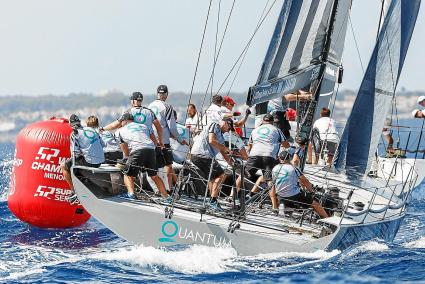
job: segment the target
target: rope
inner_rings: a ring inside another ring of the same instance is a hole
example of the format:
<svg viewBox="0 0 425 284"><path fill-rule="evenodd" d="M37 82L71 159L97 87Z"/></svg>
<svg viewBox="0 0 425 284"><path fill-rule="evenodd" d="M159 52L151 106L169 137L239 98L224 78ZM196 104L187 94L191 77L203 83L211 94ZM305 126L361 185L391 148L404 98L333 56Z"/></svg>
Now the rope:
<svg viewBox="0 0 425 284"><path fill-rule="evenodd" d="M189 103L191 103L191 99L193 94L194 85L196 80L196 77L198 69L200 58L203 46L207 26L211 8L212 0L210 0L207 14L205 22L203 31L202 38L199 50L198 55L197 61L193 78L190 94L189 99ZM187 115L186 116L187 118Z"/></svg>
<svg viewBox="0 0 425 284"><path fill-rule="evenodd" d="M277 0L274 0L274 1L270 7L267 12L261 20L260 23L255 29L252 35L248 41L240 54L223 81L216 93L218 94L224 85L236 66L241 59L244 53L250 45L254 37L263 23L265 19L266 19Z"/></svg>

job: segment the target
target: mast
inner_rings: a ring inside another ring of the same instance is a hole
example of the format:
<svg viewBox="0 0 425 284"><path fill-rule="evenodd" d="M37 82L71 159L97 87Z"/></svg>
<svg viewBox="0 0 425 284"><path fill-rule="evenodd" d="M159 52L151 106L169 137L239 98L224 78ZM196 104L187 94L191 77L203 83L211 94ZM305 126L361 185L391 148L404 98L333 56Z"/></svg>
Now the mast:
<svg viewBox="0 0 425 284"><path fill-rule="evenodd" d="M311 102L308 108L303 122L298 137L308 139L305 152L307 152L308 146L310 139L313 121L317 106L320 96L320 90L322 86L323 78L327 64L330 49L331 45L331 36L333 31L337 12L338 4L339 0L334 0L332 7L332 11L329 19L329 23L328 28L325 39L325 42L322 54L322 63L319 74L318 78L317 87L314 88L314 101ZM304 169L307 154L304 154L300 167Z"/></svg>

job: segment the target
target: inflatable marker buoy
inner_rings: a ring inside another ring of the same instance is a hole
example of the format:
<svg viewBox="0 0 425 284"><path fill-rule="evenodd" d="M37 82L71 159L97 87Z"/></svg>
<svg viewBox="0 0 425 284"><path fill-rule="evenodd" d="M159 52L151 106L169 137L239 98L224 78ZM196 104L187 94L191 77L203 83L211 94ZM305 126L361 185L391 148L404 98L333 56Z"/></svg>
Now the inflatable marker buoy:
<svg viewBox="0 0 425 284"><path fill-rule="evenodd" d="M53 118L49 120L30 124L20 131L16 140L15 155L8 198L8 206L10 210L17 218L34 226L44 228L59 228L76 227L86 222L91 217L81 205L72 205L65 199L72 194L59 166L70 156L70 137L72 130L66 119L58 118Z"/></svg>

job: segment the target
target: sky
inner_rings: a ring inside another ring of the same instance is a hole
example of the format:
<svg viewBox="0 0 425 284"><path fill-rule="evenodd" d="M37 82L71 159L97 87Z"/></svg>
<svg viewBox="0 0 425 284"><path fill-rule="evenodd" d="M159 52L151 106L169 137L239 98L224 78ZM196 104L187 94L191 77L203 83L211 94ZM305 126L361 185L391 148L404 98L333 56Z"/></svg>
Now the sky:
<svg viewBox="0 0 425 284"><path fill-rule="evenodd" d="M154 93L158 84L168 84L170 92L182 91L188 93L191 89L207 11L210 0L37 0L1 0L0 19L0 95L33 95L78 93L83 92L99 94L114 90L130 93L137 90L143 93ZM244 92L255 83L271 37L283 0L236 0L235 6L216 66L213 79L213 92L224 82L222 89L227 92L233 80L234 73L225 81L227 75L253 33L266 3L271 10L254 37L231 90L237 92ZM380 0L354 0L351 14L352 24L363 64L366 68L375 40L379 18ZM399 85L409 90L425 90L425 79L420 68L425 65L425 58L423 54L425 29L425 13L423 7L420 12ZM194 87L194 92L206 92L213 65L219 0L213 0ZM358 89L363 73L353 39L353 33L349 26L346 41L346 46L343 57L344 75L343 89ZM221 0L220 19L218 27L218 43L222 37L232 0Z"/></svg>

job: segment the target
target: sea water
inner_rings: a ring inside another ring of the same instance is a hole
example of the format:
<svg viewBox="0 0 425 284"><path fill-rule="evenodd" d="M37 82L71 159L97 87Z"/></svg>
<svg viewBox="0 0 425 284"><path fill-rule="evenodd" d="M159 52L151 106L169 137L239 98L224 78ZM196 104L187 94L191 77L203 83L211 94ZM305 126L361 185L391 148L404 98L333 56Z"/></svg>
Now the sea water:
<svg viewBox="0 0 425 284"><path fill-rule="evenodd" d="M415 191L408 213L396 238L392 244L376 240L361 243L343 251L318 251L311 253L277 253L246 257L237 256L235 251L230 248L213 248L195 245L176 249L161 249L143 246L134 246L119 238L93 218L86 224L76 229L60 230L43 230L32 227L16 219L10 212L7 206L7 194L8 180L12 164L13 147L0 147L0 283L26 283L46 282L51 283L102 282L106 283L167 282L237 282L264 283L271 282L294 283L313 282L330 283L393 283L399 281L425 281L425 184Z"/></svg>

